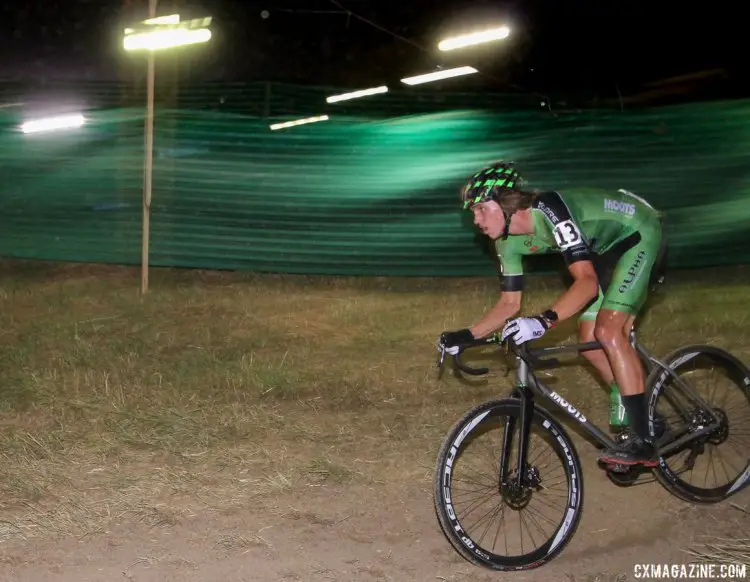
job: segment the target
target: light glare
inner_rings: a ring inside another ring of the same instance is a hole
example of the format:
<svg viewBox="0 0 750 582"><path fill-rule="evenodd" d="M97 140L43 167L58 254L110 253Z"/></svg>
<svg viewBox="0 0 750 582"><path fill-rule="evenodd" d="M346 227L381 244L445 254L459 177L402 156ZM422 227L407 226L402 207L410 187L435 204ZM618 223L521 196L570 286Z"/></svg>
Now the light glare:
<svg viewBox="0 0 750 582"><path fill-rule="evenodd" d="M440 51L448 51L493 41L506 39L510 34L510 29L506 26L487 30L446 39L437 44Z"/></svg>
<svg viewBox="0 0 750 582"><path fill-rule="evenodd" d="M85 123L84 115L78 114L71 115L59 116L34 120L26 122L21 125L22 132L26 134L65 129L70 129L80 127Z"/></svg>
<svg viewBox="0 0 750 582"><path fill-rule="evenodd" d="M211 31L205 28L195 29L185 29L178 28L174 29L160 30L150 32L127 35L123 41L124 48L129 51L145 49L146 50L157 50L171 48L193 44L208 42L211 38Z"/></svg>
<svg viewBox="0 0 750 582"><path fill-rule="evenodd" d="M143 23L147 25L177 24L181 23L179 14L172 14L172 15L156 17L145 20Z"/></svg>
<svg viewBox="0 0 750 582"><path fill-rule="evenodd" d="M351 92L327 97L326 100L328 103L332 103L369 96L377 94L386 93L388 90L387 85L378 87Z"/></svg>
<svg viewBox="0 0 750 582"><path fill-rule="evenodd" d="M401 79L401 82L408 85L416 85L449 78L476 73L479 72L475 68L468 66L464 66L435 72Z"/></svg>
<svg viewBox="0 0 750 582"><path fill-rule="evenodd" d="M277 130L316 122L325 121L329 119L329 115L321 115L321 116L305 118L291 121L274 124L269 125L271 130Z"/></svg>

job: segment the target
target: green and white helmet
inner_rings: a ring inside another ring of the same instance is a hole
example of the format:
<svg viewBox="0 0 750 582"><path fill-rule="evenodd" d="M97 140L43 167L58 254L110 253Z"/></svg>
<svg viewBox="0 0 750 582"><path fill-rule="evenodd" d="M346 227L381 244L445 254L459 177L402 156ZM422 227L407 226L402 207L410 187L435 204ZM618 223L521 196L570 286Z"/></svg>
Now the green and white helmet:
<svg viewBox="0 0 750 582"><path fill-rule="evenodd" d="M498 161L482 169L476 173L466 182L461 191L461 197L464 210L469 209L476 204L490 200L494 200L502 206L503 195L512 192L518 192L525 182L513 165L513 162Z"/></svg>
<svg viewBox="0 0 750 582"><path fill-rule="evenodd" d="M513 162L498 161L474 174L465 184L461 191L461 197L464 209L471 209L474 205L491 200L496 201L502 210L505 220L505 225L500 238L504 241L509 235L511 218L519 207L519 202L526 197L530 200L530 195L521 192L526 183L513 166Z"/></svg>

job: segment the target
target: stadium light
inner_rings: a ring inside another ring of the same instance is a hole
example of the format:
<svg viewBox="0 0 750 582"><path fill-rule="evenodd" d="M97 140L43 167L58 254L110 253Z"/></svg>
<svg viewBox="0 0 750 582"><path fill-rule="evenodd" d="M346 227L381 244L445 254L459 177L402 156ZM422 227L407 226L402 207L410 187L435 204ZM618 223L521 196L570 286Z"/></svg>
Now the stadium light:
<svg viewBox="0 0 750 582"><path fill-rule="evenodd" d="M144 167L143 213L141 284L141 293L145 294L148 289L150 211L152 192L155 73L155 52L162 50L200 43L204 43L211 39L211 32L208 28L211 23L212 17L206 17L183 21L178 13L156 17L157 0L149 0L149 18L139 24L124 30L123 47L127 52L146 51L148 55L146 135Z"/></svg>
<svg viewBox="0 0 750 582"><path fill-rule="evenodd" d="M468 66L447 69L430 73L401 79L401 82L408 85L416 85L454 77L477 73L477 69Z"/></svg>
<svg viewBox="0 0 750 582"><path fill-rule="evenodd" d="M278 123L269 125L272 131L316 122L327 121L330 117L327 115L322 115L320 116L312 117L295 120L287 122Z"/></svg>
<svg viewBox="0 0 750 582"><path fill-rule="evenodd" d="M199 29L195 30L183 29L175 29L171 30L158 31L146 33L134 34L126 36L124 40L124 48L129 51L142 49L151 50L157 50L208 42L211 38L211 31L207 29Z"/></svg>
<svg viewBox="0 0 750 582"><path fill-rule="evenodd" d="M211 22L211 17L201 18L181 22L179 14L153 18L143 22L146 28L140 31L133 28L125 28L125 36L123 40L123 45L126 51L143 50L154 51L207 42L211 39L212 33L207 27Z"/></svg>
<svg viewBox="0 0 750 582"><path fill-rule="evenodd" d="M174 14L172 15L150 18L142 22L142 24L149 25L172 24L179 24L180 20L179 14ZM131 28L125 28L125 34L127 35L135 33L135 29Z"/></svg>
<svg viewBox="0 0 750 582"><path fill-rule="evenodd" d="M510 35L510 29L505 25L500 27L486 30L450 38L445 39L438 44L438 49L442 51L448 51L504 39Z"/></svg>
<svg viewBox="0 0 750 582"><path fill-rule="evenodd" d="M327 97L326 100L328 103L332 103L379 94L388 92L387 85L378 87L351 92Z"/></svg>
<svg viewBox="0 0 750 582"><path fill-rule="evenodd" d="M21 131L26 134L54 131L64 129L71 129L81 127L85 122L84 116L80 114L69 115L52 117L39 119L26 122L21 125Z"/></svg>

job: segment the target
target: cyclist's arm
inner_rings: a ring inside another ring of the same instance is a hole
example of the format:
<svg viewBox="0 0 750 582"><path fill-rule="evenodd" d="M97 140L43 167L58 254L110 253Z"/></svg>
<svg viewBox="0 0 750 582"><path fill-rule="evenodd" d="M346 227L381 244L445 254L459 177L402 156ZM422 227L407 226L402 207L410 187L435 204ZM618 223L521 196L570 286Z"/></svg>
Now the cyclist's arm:
<svg viewBox="0 0 750 582"><path fill-rule="evenodd" d="M580 227L559 194L552 193L545 196L543 200L543 213L551 227L553 234L574 282L554 303L550 308L558 314L558 322L568 319L580 311L590 301L597 296L599 289L598 279L592 261L592 254Z"/></svg>
<svg viewBox="0 0 750 582"><path fill-rule="evenodd" d="M522 291L503 291L498 301L483 317L475 326L470 329L475 338L485 337L498 330L505 324L506 320L512 317L520 311Z"/></svg>
<svg viewBox="0 0 750 582"><path fill-rule="evenodd" d="M579 260L568 265L568 268L574 280L573 284L561 295L551 307L558 315L559 322L573 316L586 306L593 298L597 296L599 288L598 279L591 260Z"/></svg>
<svg viewBox="0 0 750 582"><path fill-rule="evenodd" d="M515 315L520 311L522 294L524 283L523 267L521 254L518 249L519 243L514 239L506 241L496 241L495 246L496 253L495 257L498 277L502 281L503 289L497 302L470 330L475 338L485 337L500 329L505 324L507 320Z"/></svg>

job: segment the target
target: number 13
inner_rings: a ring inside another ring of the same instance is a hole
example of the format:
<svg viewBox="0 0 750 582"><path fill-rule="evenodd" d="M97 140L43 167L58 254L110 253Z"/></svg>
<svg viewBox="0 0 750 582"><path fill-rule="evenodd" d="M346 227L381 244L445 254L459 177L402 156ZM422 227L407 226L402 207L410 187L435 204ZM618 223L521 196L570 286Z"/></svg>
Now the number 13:
<svg viewBox="0 0 750 582"><path fill-rule="evenodd" d="M580 232L574 222L570 220L566 220L559 223L554 227L553 232L557 243L561 249L566 249L580 242L582 239Z"/></svg>

